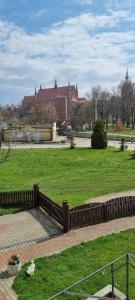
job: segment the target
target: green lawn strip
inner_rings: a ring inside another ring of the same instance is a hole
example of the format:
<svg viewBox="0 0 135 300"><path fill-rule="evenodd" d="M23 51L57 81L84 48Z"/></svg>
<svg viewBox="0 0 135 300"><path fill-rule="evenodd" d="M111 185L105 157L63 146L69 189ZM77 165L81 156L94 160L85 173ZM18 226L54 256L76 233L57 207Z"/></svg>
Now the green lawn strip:
<svg viewBox="0 0 135 300"><path fill-rule="evenodd" d="M29 264L25 264L14 282L13 287L19 296L19 300L40 300L47 299L54 294L58 292L82 278L102 267L113 260L128 252L134 254L135 252L135 230L131 229L117 234L113 234L108 236L76 246L62 252L62 253L46 258L40 258L35 261L36 268L34 276L29 278L26 274L26 269ZM75 292L82 291L89 294L93 294L111 282L110 268L105 271L107 272L102 272L74 288L70 290ZM125 270L123 267L119 272L115 273L115 283L119 285L119 289L123 292L125 292ZM135 274L135 269L130 268L130 281L129 285L130 297L135 298L134 280ZM70 297L61 296L55 299L73 299ZM120 264L121 264L126 260L122 260ZM118 267L117 262L114 267ZM78 299L84 299L83 297Z"/></svg>
<svg viewBox="0 0 135 300"><path fill-rule="evenodd" d="M135 136L135 129L125 128L124 129L118 132L117 132L113 129L109 129L108 132L109 133L122 135Z"/></svg>
<svg viewBox="0 0 135 300"><path fill-rule="evenodd" d="M5 163L1 165L0 188L1 191L12 190L31 189L34 183L39 183L41 191L60 204L61 204L63 200L68 200L71 207L84 203L86 200L92 197L114 192L118 192L135 188L134 180L135 176L135 169L134 165L135 161L131 157L132 151L121 152L116 149L110 147L105 150L100 150L84 149L80 148L72 150L68 149L41 149L19 150L11 150L10 155Z"/></svg>
<svg viewBox="0 0 135 300"><path fill-rule="evenodd" d="M8 208L0 208L0 216L4 216L3 215L16 213L26 210L28 210L28 208L24 207L12 207Z"/></svg>
<svg viewBox="0 0 135 300"><path fill-rule="evenodd" d="M116 131L112 128L108 128L107 132L108 136L109 139L109 135L114 135L114 137L117 136L122 136L135 137L135 129L127 128L122 129L124 130ZM80 132L72 131L71 133L76 136L81 137L87 137L87 138L91 137L92 131L92 130L90 131L84 131Z"/></svg>

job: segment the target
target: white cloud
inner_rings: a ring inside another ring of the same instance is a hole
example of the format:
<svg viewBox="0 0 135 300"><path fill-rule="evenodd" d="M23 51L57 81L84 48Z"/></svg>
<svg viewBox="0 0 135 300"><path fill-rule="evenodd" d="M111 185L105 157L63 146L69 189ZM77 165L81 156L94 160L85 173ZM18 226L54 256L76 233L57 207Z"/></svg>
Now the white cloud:
<svg viewBox="0 0 135 300"><path fill-rule="evenodd" d="M0 89L11 90L9 94L12 94L12 84L14 92L16 86L16 100L21 99L26 93L31 93L35 82L48 86L56 77L61 84L65 84L70 79L71 83L77 81L82 93L87 92L91 85L98 84L108 84L112 85L121 79L121 74L125 72L125 67L128 63L129 68L133 72L129 62L129 50L134 52L135 42L134 32L132 30L126 31L117 30L120 23L123 19L125 23L131 17L127 11L112 11L111 14L97 16L90 13L86 13L74 18L70 18L62 22L57 23L49 29L38 33L29 33L11 23L2 21L0 23Z"/></svg>

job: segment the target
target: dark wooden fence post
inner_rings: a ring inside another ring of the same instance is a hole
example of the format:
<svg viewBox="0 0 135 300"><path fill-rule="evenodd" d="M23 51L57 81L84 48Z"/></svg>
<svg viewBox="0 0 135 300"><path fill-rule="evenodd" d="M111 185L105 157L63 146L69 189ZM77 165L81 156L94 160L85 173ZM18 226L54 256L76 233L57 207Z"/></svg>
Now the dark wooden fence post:
<svg viewBox="0 0 135 300"><path fill-rule="evenodd" d="M104 221L107 222L108 221L107 212L107 203L104 202L103 204L104 214Z"/></svg>
<svg viewBox="0 0 135 300"><path fill-rule="evenodd" d="M69 205L67 201L63 201L62 203L63 215L63 229L64 233L68 232L70 228L69 219Z"/></svg>
<svg viewBox="0 0 135 300"><path fill-rule="evenodd" d="M36 184L35 183L33 187L34 195L34 202L36 207L40 206L39 205L39 186Z"/></svg>

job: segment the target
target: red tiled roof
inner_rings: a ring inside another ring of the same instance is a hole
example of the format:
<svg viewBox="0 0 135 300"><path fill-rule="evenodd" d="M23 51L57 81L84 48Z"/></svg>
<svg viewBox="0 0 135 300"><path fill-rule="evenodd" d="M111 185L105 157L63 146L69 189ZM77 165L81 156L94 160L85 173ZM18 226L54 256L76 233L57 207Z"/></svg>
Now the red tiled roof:
<svg viewBox="0 0 135 300"><path fill-rule="evenodd" d="M24 96L24 101L26 99L30 101L30 100L34 100L35 96Z"/></svg>
<svg viewBox="0 0 135 300"><path fill-rule="evenodd" d="M24 96L23 103L31 103L35 100L35 96Z"/></svg>
<svg viewBox="0 0 135 300"><path fill-rule="evenodd" d="M71 99L69 100L76 99L77 101L77 93L74 85L72 86L67 86L54 88L40 89L38 92L38 99L41 100L50 100L55 98L59 96L66 96L66 97Z"/></svg>

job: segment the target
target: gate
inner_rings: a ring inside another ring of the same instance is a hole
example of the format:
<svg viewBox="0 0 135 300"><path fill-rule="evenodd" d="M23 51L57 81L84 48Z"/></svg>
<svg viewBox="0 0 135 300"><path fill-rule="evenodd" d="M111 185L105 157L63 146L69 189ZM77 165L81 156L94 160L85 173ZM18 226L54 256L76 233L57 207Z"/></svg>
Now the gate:
<svg viewBox="0 0 135 300"><path fill-rule="evenodd" d="M62 226L64 225L63 215L63 211L62 207L61 207L46 196L40 192L39 191L38 198L38 205L50 215Z"/></svg>

